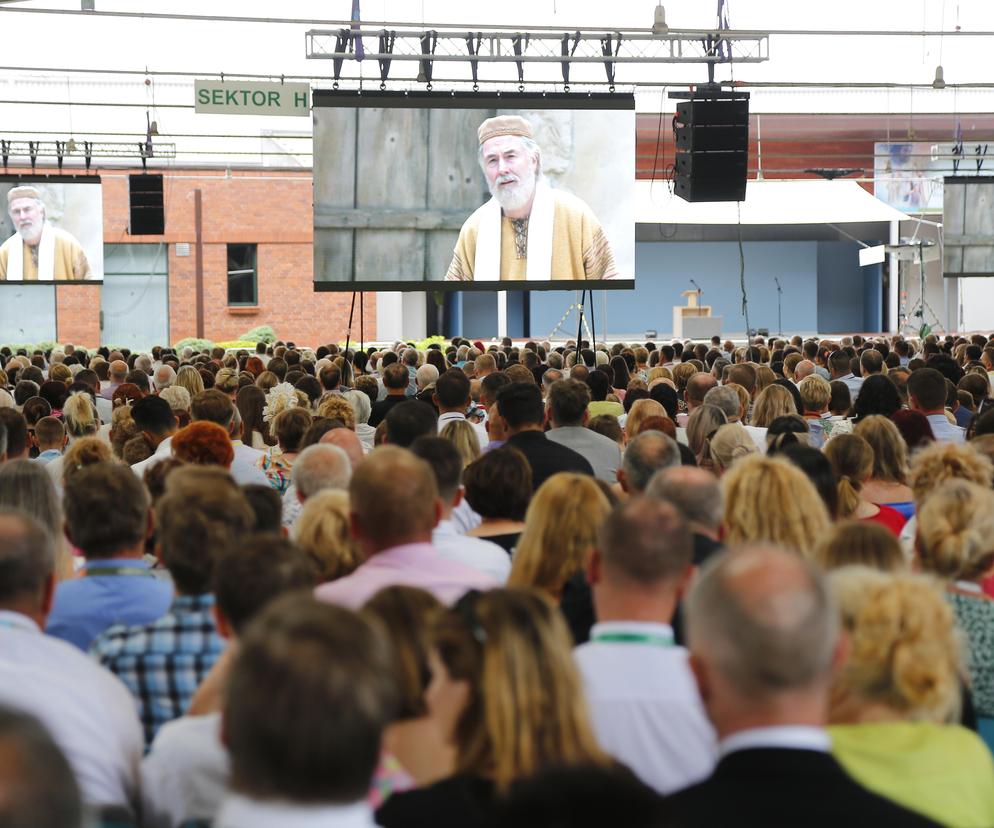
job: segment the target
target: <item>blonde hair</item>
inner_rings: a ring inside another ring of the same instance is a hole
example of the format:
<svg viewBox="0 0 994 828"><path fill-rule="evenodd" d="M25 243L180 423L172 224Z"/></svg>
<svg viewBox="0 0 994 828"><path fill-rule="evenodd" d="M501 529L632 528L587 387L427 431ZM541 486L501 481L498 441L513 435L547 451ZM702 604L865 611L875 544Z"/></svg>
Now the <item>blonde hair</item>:
<svg viewBox="0 0 994 828"><path fill-rule="evenodd" d="M917 511L918 521L917 546L920 563L923 570L950 580L975 580L989 570L994 560L994 491L962 479L952 479L944 482L928 495Z"/></svg>
<svg viewBox="0 0 994 828"><path fill-rule="evenodd" d="M681 392L685 389L689 378L698 372L698 368L690 362L682 362L674 367L672 374L672 378L678 391Z"/></svg>
<svg viewBox="0 0 994 828"><path fill-rule="evenodd" d="M941 482L951 479L963 479L987 488L991 486L994 475L994 465L991 460L981 454L968 444L935 443L916 452L913 457L908 482L913 494L916 504L920 504Z"/></svg>
<svg viewBox="0 0 994 828"><path fill-rule="evenodd" d="M96 409L88 394L84 393L78 393L70 396L63 405L63 421L68 435L72 438L79 438L96 434L99 428L99 422Z"/></svg>
<svg viewBox="0 0 994 828"><path fill-rule="evenodd" d="M669 368L667 368L661 365L658 365L649 370L646 379L647 384L652 382L657 379L666 379L673 380L673 375Z"/></svg>
<svg viewBox="0 0 994 828"><path fill-rule="evenodd" d="M713 436L707 441L706 456L711 459L719 470L725 470L732 466L737 460L758 452L756 445L743 426L737 422L719 427Z"/></svg>
<svg viewBox="0 0 994 828"><path fill-rule="evenodd" d="M814 486L804 473L785 459L754 455L737 462L722 479L725 504L725 541L728 547L754 541L768 541L796 551L807 557L812 554L819 539L830 528L830 519L825 505Z"/></svg>
<svg viewBox="0 0 994 828"><path fill-rule="evenodd" d="M295 526L295 541L305 551L317 570L319 582L331 581L353 572L361 564L360 554L350 535L349 518L349 496L345 491L327 489L319 491L308 498Z"/></svg>
<svg viewBox="0 0 994 828"><path fill-rule="evenodd" d="M798 389L804 410L812 412L819 412L829 404L831 397L831 384L820 376L813 374L802 379L798 386ZM801 415L805 412L797 412Z"/></svg>
<svg viewBox="0 0 994 828"><path fill-rule="evenodd" d="M722 409L715 405L706 403L697 407L689 416L686 429L689 448L699 460L707 450L709 437L721 426L727 423L727 418Z"/></svg>
<svg viewBox="0 0 994 828"><path fill-rule="evenodd" d="M197 369L190 365L186 365L179 368L173 385L185 388L189 393L191 398L197 394L205 390L202 377Z"/></svg>
<svg viewBox="0 0 994 828"><path fill-rule="evenodd" d="M872 479L902 484L907 484L908 472L907 447L897 427L889 418L879 415L873 415L862 419L856 425L853 433L865 439L873 451L873 466L871 475Z"/></svg>
<svg viewBox="0 0 994 828"><path fill-rule="evenodd" d="M438 618L432 633L433 645L450 678L468 683L470 699L455 725L456 773L490 777L500 792L505 792L514 780L532 775L543 767L589 764L608 765L611 761L601 750L594 735L579 675L572 656L572 640L559 609L535 590L495 589L485 593L470 593Z"/></svg>
<svg viewBox="0 0 994 828"><path fill-rule="evenodd" d="M826 571L854 565L864 566L884 572L898 572L907 570L907 561L900 543L893 533L881 525L871 521L847 520L835 525L816 547L814 557L817 564Z"/></svg>
<svg viewBox="0 0 994 828"><path fill-rule="evenodd" d="M341 420L347 428L354 431L356 427L356 421L355 410L350 402L345 397L340 394L331 394L321 402L318 408L317 414L322 417Z"/></svg>
<svg viewBox="0 0 994 828"><path fill-rule="evenodd" d="M464 469L481 455L479 440L475 430L469 422L463 419L447 423L439 434L441 438L448 440L455 445L462 459L462 468Z"/></svg>
<svg viewBox="0 0 994 828"><path fill-rule="evenodd" d="M859 494L864 483L872 475L874 457L872 448L866 440L855 434L841 434L830 440L825 446L823 451L838 478L837 486L838 496L838 518L847 518L853 515L859 506L861 498Z"/></svg>
<svg viewBox="0 0 994 828"><path fill-rule="evenodd" d="M106 462L117 462L109 443L97 437L85 437L77 440L67 448L63 456L63 483L67 483L79 471L87 466L97 463Z"/></svg>
<svg viewBox="0 0 994 828"><path fill-rule="evenodd" d="M69 367L61 363L57 363L50 366L48 373L48 380L63 382L65 384L71 384L73 376Z"/></svg>
<svg viewBox="0 0 994 828"><path fill-rule="evenodd" d="M756 396L751 419L751 424L758 427L767 428L779 416L798 414L793 396L786 388L780 385L770 384Z"/></svg>
<svg viewBox="0 0 994 828"><path fill-rule="evenodd" d="M909 719L942 722L952 722L959 716L961 661L953 612L934 582L926 578L909 574L886 574L862 567L847 567L831 575L830 582L850 644L847 660L834 680L833 698L849 696L870 703L881 703Z"/></svg>
<svg viewBox="0 0 994 828"><path fill-rule="evenodd" d="M625 422L624 429L626 436L630 439L639 433L640 426L647 419L657 416L664 417L668 416L662 404L652 399L644 398L636 401L632 404Z"/></svg>
<svg viewBox="0 0 994 828"><path fill-rule="evenodd" d="M768 364L761 364L756 367L756 391L760 393L775 383L777 375Z"/></svg>
<svg viewBox="0 0 994 828"><path fill-rule="evenodd" d="M557 597L568 580L586 566L588 554L595 544L597 532L612 507L593 477L572 473L557 473L545 481L535 493L526 512L524 526L516 549L508 585L514 587L535 587Z"/></svg>
<svg viewBox="0 0 994 828"><path fill-rule="evenodd" d="M731 382L726 382L723 386L729 388L735 391L738 398L740 409L743 413L741 419L745 419L745 413L748 413L751 400L748 390L743 386L737 383Z"/></svg>

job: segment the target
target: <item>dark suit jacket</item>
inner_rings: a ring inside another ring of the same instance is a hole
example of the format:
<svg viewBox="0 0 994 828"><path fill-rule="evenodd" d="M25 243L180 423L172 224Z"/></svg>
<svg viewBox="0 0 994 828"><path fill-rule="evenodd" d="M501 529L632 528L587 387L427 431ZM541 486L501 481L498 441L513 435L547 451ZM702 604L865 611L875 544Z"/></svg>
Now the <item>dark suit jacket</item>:
<svg viewBox="0 0 994 828"><path fill-rule="evenodd" d="M537 490L548 477L560 472L577 472L593 476L594 472L591 463L579 453L548 439L543 432L527 431L515 435L507 440L506 444L515 448L522 452L528 460L532 470L533 492Z"/></svg>
<svg viewBox="0 0 994 828"><path fill-rule="evenodd" d="M675 828L726 828L746 825L750 828L921 828L937 825L926 817L906 809L865 789L850 777L830 754L810 750L755 748L733 752L720 761L711 777L700 783L669 796L664 803L668 824Z"/></svg>
<svg viewBox="0 0 994 828"><path fill-rule="evenodd" d="M378 401L371 406L371 413L368 422L370 426L375 428L386 416L393 407L411 398L406 396L394 395L389 395L382 400Z"/></svg>

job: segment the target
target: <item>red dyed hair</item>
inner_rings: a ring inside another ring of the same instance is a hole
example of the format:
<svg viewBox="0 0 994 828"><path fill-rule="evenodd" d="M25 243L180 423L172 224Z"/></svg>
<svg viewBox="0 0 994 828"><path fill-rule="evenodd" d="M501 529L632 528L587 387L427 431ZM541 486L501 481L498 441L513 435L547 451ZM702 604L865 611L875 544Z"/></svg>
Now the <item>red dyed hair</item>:
<svg viewBox="0 0 994 828"><path fill-rule="evenodd" d="M183 428L172 437L171 446L174 456L181 461L201 465L213 465L229 468L234 458L234 449L226 430L217 424L205 421L197 421Z"/></svg>

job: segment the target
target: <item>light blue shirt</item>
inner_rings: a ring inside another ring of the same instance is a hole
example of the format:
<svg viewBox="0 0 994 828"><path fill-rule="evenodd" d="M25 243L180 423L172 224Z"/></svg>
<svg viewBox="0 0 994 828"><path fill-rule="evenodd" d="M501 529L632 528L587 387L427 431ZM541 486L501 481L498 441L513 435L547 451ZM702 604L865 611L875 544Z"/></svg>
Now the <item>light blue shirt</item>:
<svg viewBox="0 0 994 828"><path fill-rule="evenodd" d="M58 457L62 456L62 452L55 449L49 449L39 454L35 461L43 465L47 464Z"/></svg>
<svg viewBox="0 0 994 828"><path fill-rule="evenodd" d="M931 414L926 416L932 430L934 436L937 442L961 443L965 442L965 430L957 425L951 424L945 414Z"/></svg>
<svg viewBox="0 0 994 828"><path fill-rule="evenodd" d="M122 558L121 559L89 560L84 570L120 567L145 570L147 574L88 575L60 583L56 589L52 610L47 620L46 633L74 645L84 651L88 651L94 639L112 625L123 624L130 626L148 624L162 617L169 610L173 597L172 583L154 577L147 563L142 559Z"/></svg>

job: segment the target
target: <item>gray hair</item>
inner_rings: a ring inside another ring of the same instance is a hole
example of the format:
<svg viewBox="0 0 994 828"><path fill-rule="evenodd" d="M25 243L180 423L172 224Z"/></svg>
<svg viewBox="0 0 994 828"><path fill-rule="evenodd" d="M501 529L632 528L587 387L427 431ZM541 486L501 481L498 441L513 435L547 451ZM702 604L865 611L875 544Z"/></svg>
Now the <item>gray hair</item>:
<svg viewBox="0 0 994 828"><path fill-rule="evenodd" d="M168 402L172 411L189 412L192 404L191 396L188 390L182 386L170 385L158 393L161 398Z"/></svg>
<svg viewBox="0 0 994 828"><path fill-rule="evenodd" d="M430 363L426 363L418 368L416 375L416 381L418 388L423 390L436 381L439 376L438 368L434 365Z"/></svg>
<svg viewBox="0 0 994 828"><path fill-rule="evenodd" d="M161 391L172 386L176 378L176 371L169 365L161 365L155 372L153 378L153 384L156 389Z"/></svg>
<svg viewBox="0 0 994 828"><path fill-rule="evenodd" d="M542 161L541 150L538 144L532 139L525 136L511 136L518 139L521 143L525 151L533 157L537 161L536 174L536 178L540 177L542 170ZM478 162L482 170L486 175L486 169L483 151L483 144L480 144L478 151Z"/></svg>
<svg viewBox="0 0 994 828"><path fill-rule="evenodd" d="M402 352L402 361L405 366L413 367L417 367L421 360L419 352L413 348L408 348Z"/></svg>
<svg viewBox="0 0 994 828"><path fill-rule="evenodd" d="M690 650L722 675L742 696L758 701L773 698L782 693L813 688L829 679L840 623L825 578L801 557L769 544L753 544L713 558L702 571L686 602Z"/></svg>
<svg viewBox="0 0 994 828"><path fill-rule="evenodd" d="M661 470L654 475L645 491L647 497L673 504L688 522L715 531L719 528L723 518L724 506L722 489L716 477L703 469L680 466Z"/></svg>
<svg viewBox="0 0 994 828"><path fill-rule="evenodd" d="M344 396L352 406L357 424L367 424L371 413L371 404L369 396L363 391L353 389L348 391L342 392L342 396Z"/></svg>
<svg viewBox="0 0 994 828"><path fill-rule="evenodd" d="M644 492L654 474L661 469L680 465L681 457L678 444L667 435L657 431L650 430L642 433L630 441L624 453L622 465L628 486L634 492L640 493Z"/></svg>
<svg viewBox="0 0 994 828"><path fill-rule="evenodd" d="M150 356L146 354L141 354L136 359L134 365L136 369L141 370L147 374L151 373L153 364L153 362Z"/></svg>
<svg viewBox="0 0 994 828"><path fill-rule="evenodd" d="M547 354L547 363L550 368L561 369L564 367L562 354L554 351Z"/></svg>
<svg viewBox="0 0 994 828"><path fill-rule="evenodd" d="M742 412L742 408L739 396L735 389L727 386L719 386L708 391L704 397L704 404L717 406L725 414L727 421L740 418Z"/></svg>
<svg viewBox="0 0 994 828"><path fill-rule="evenodd" d="M549 367L542 375L542 382L547 390L556 382L564 379L563 372L557 368Z"/></svg>
<svg viewBox="0 0 994 828"><path fill-rule="evenodd" d="M56 538L62 533L62 513L60 501L55 488L53 480L42 465L28 459L19 459L0 465L0 510L13 509L31 516Z"/></svg>
<svg viewBox="0 0 994 828"><path fill-rule="evenodd" d="M338 447L327 443L319 443L309 446L300 453L292 467L292 480L300 495L305 499L324 489L332 489L347 490L351 479L352 472L351 463L345 451Z"/></svg>

